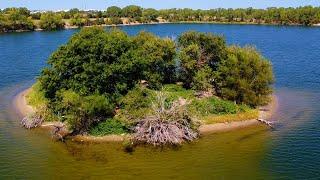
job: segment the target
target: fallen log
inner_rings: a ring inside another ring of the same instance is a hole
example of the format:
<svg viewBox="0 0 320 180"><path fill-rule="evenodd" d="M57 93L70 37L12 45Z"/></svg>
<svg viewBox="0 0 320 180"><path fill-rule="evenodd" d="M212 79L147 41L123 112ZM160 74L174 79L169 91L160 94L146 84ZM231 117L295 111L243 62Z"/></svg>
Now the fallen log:
<svg viewBox="0 0 320 180"><path fill-rule="evenodd" d="M273 128L274 128L273 125L274 123L270 121L265 120L260 118L259 118L256 120L264 124L265 124L270 127Z"/></svg>

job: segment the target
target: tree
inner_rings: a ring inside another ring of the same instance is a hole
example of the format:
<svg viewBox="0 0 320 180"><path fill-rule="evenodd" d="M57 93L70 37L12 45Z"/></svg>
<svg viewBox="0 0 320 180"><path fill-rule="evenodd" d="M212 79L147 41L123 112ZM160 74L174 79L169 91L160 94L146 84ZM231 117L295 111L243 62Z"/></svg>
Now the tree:
<svg viewBox="0 0 320 180"><path fill-rule="evenodd" d="M72 25L81 27L82 26L89 25L89 20L87 16L83 16L82 14L78 13L76 15L75 13L73 17L70 21L71 26Z"/></svg>
<svg viewBox="0 0 320 180"><path fill-rule="evenodd" d="M67 44L61 47L49 58L48 62L51 66L43 71L39 79L46 95L50 99L55 100L56 92L60 89L70 89L81 95L104 94L111 94L116 97L124 94L142 80L148 80L151 87L158 87L160 84L172 81L174 74L174 68L175 46L173 41L169 39L162 39L151 34L147 33L141 33L134 37L130 37L125 33L118 30L114 30L107 32L100 28L96 27L92 28L85 28L77 34L73 36Z"/></svg>
<svg viewBox="0 0 320 180"><path fill-rule="evenodd" d="M45 30L55 30L64 28L65 23L63 21L61 15L53 13L54 12L49 12L41 14L40 21L39 25L41 26L39 27Z"/></svg>
<svg viewBox="0 0 320 180"><path fill-rule="evenodd" d="M122 15L122 9L119 7L115 6L112 6L108 7L106 11L106 15L109 17L121 17Z"/></svg>
<svg viewBox="0 0 320 180"><path fill-rule="evenodd" d="M142 15L142 8L138 6L133 5L129 5L129 6L124 7L122 10L124 17L134 18L141 17Z"/></svg>
<svg viewBox="0 0 320 180"><path fill-rule="evenodd" d="M193 44L197 45L199 49L200 52L199 59L197 59L197 64L200 66L206 64L212 68L214 70L216 70L217 65L220 61L226 57L226 44L225 39L221 36L216 35L209 33L203 33L199 32L189 31L190 32L183 33L178 39L178 46L181 48L185 48Z"/></svg>
<svg viewBox="0 0 320 180"><path fill-rule="evenodd" d="M263 56L252 47L246 47L242 48L237 46L231 46L228 50L228 54L227 58L219 63L218 68L216 72L216 79L219 89L219 95L226 99L234 101L238 103L243 103L254 107L260 105L266 104L269 100L269 96L272 92L272 88L270 86L273 82L272 65Z"/></svg>
<svg viewBox="0 0 320 180"><path fill-rule="evenodd" d="M149 9L144 9L142 12L142 16L144 19L144 21L148 22L153 21L157 21L157 18L159 15L158 11L152 8L147 8Z"/></svg>
<svg viewBox="0 0 320 180"><path fill-rule="evenodd" d="M178 45L181 50L179 54L180 61L181 67L181 73L180 77L183 82L185 87L190 88L192 87L197 90L209 90L208 83L210 83L215 86L215 82L212 76L212 71L216 71L218 63L225 59L226 55L226 45L225 41L223 37L211 34L190 31L183 34L178 38Z"/></svg>

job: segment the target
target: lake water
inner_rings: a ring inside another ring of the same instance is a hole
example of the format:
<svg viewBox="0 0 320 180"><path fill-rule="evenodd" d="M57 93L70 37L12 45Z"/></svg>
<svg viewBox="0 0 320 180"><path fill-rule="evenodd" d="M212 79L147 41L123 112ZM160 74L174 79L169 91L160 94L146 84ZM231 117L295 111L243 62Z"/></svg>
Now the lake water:
<svg viewBox="0 0 320 180"><path fill-rule="evenodd" d="M39 129L29 131L21 128L19 124L20 118L12 107L13 97L22 90L32 84L42 68L46 65L47 58L54 50L69 39L77 30L68 30L53 32L35 32L0 34L0 179L42 179L49 176L53 179L63 178L74 179L95 179L99 178L110 179L148 178L161 179L257 179L320 179L320 173L320 28L313 27L240 25L194 24L165 24L157 25L126 26L120 28L132 35L142 30L149 31L163 37L175 38L184 31L193 30L222 34L226 37L228 44L253 45L259 49L262 54L272 62L276 78L275 92L279 99L279 108L272 118L277 122L277 128L272 131L263 125L250 127L235 131L205 136L193 143L184 145L180 148L174 149L159 149L139 147L132 153L124 153L121 143L109 143L99 144L66 142L62 143L51 140L49 132Z"/></svg>

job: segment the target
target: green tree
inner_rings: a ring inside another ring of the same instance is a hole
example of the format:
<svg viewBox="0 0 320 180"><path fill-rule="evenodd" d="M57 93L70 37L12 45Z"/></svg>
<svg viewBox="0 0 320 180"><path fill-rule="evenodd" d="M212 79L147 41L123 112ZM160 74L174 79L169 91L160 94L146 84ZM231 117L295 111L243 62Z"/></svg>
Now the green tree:
<svg viewBox="0 0 320 180"><path fill-rule="evenodd" d="M56 14L52 12L46 12L48 13L43 13L41 16L39 24L41 29L48 30L55 30L64 28L65 23L64 23L60 14Z"/></svg>
<svg viewBox="0 0 320 180"><path fill-rule="evenodd" d="M108 7L106 11L106 15L109 17L121 17L122 15L122 9L119 7L115 6L112 6Z"/></svg>
<svg viewBox="0 0 320 180"><path fill-rule="evenodd" d="M123 12L124 17L134 18L141 17L142 15L142 8L138 6L132 5L128 5L130 6L127 6L122 9L122 14Z"/></svg>
<svg viewBox="0 0 320 180"><path fill-rule="evenodd" d="M156 21L157 21L157 18L159 15L158 11L152 8L146 8L148 9L143 9L142 13L142 17L143 17L145 22Z"/></svg>
<svg viewBox="0 0 320 180"><path fill-rule="evenodd" d="M215 82L212 76L212 71L215 71L219 62L226 58L226 44L224 38L216 35L190 31L183 34L178 38L178 45L181 50L179 54L180 63L181 69L180 77L183 82L185 87L190 88L192 87L197 90L201 90L208 89L208 82L215 86ZM212 69L209 72L208 68Z"/></svg>
<svg viewBox="0 0 320 180"><path fill-rule="evenodd" d="M246 47L242 48L237 46L231 46L228 50L228 55L227 59L220 62L218 68L216 72L216 80L220 90L219 95L226 99L234 101L238 103L243 103L254 107L260 105L266 104L269 100L269 96L272 92L271 84L273 83L272 67L269 61L262 57L260 53L256 51L256 49L252 47Z"/></svg>

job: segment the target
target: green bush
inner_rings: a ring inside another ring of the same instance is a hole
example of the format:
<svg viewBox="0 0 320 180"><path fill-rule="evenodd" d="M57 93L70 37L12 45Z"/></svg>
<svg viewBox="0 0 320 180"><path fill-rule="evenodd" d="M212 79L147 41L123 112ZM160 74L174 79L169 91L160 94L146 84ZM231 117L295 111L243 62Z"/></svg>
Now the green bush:
<svg viewBox="0 0 320 180"><path fill-rule="evenodd" d="M67 121L70 128L75 133L86 133L92 125L99 122L105 118L113 116L114 105L109 101L108 97L102 95L98 95L82 96L73 91L67 90L68 91L63 90L58 93L58 99L60 99L59 103L55 102L56 113L57 111Z"/></svg>
<svg viewBox="0 0 320 180"><path fill-rule="evenodd" d="M243 103L253 107L266 104L269 100L269 96L272 92L271 84L273 83L273 76L271 63L264 58L255 48L251 47L246 47L242 48L237 46L231 46L228 50L228 58L220 63L216 72L216 78L217 84L219 88L219 95L226 99L239 103Z"/></svg>
<svg viewBox="0 0 320 180"><path fill-rule="evenodd" d="M212 98L198 99L194 99L190 105L189 106L190 111L191 111L200 116L204 116L212 114L216 115L227 114L235 114L240 112L244 112L250 109L244 105L239 106L232 102L219 99L215 97L210 97Z"/></svg>
<svg viewBox="0 0 320 180"><path fill-rule="evenodd" d="M116 119L112 118L113 119L107 119L106 121L102 122L101 122L95 126L92 127L89 132L91 135L98 136L102 136L112 134L123 134L128 133L129 130L128 129L125 125Z"/></svg>

